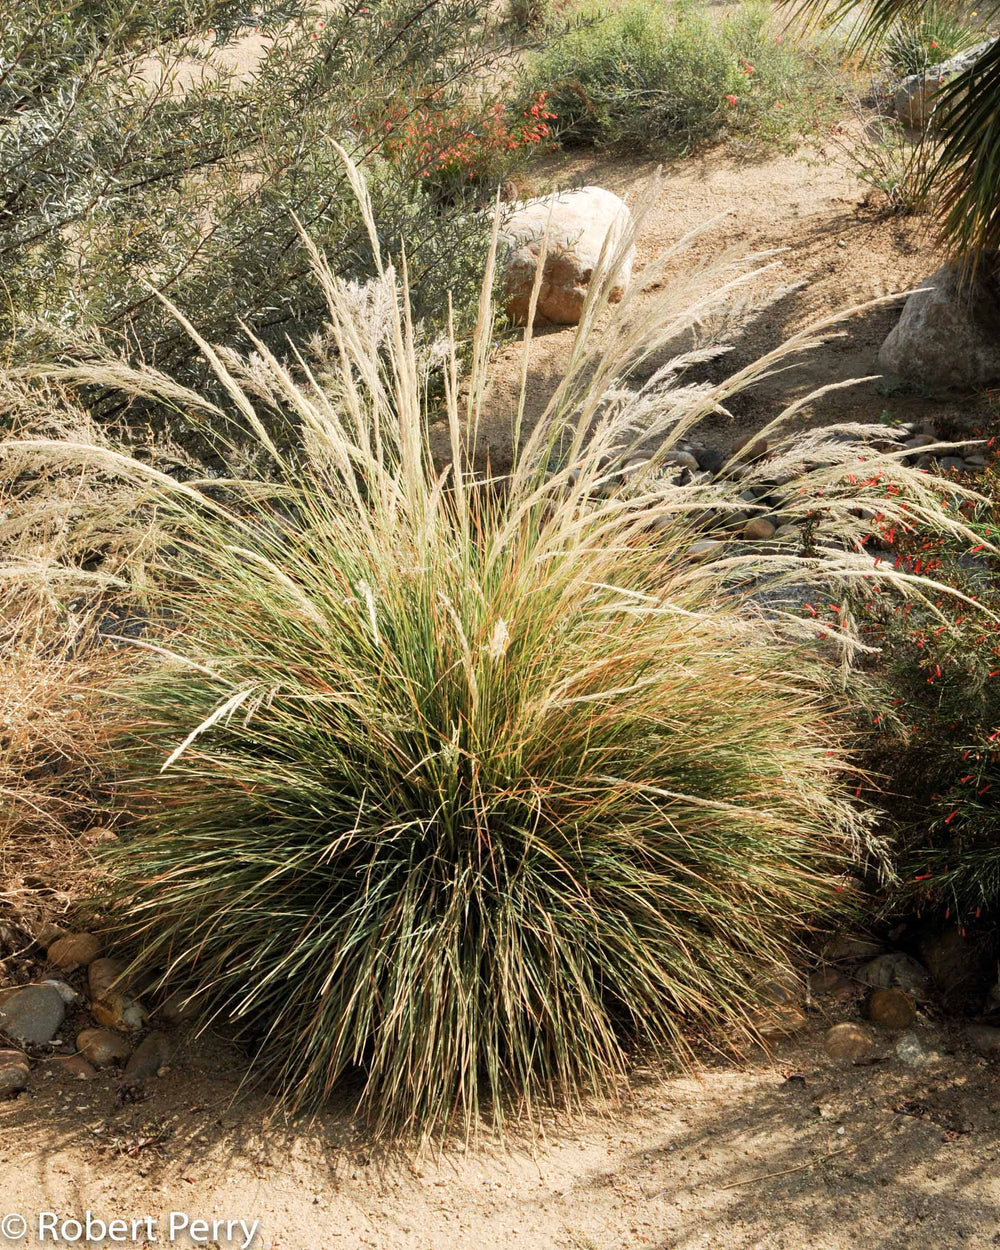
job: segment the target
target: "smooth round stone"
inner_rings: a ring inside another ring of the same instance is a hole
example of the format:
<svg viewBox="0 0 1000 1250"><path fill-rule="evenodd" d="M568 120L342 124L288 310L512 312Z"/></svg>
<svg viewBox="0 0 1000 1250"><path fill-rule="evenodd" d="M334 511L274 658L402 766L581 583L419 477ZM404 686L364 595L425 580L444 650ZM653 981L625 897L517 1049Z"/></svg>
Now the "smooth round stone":
<svg viewBox="0 0 1000 1250"><path fill-rule="evenodd" d="M30 1066L28 1058L23 1052L12 1049L0 1049L0 1096L9 1096L17 1093L26 1087L30 1073Z"/></svg>
<svg viewBox="0 0 1000 1250"><path fill-rule="evenodd" d="M72 933L56 939L48 948L47 959L49 963L63 971L70 972L81 966L86 966L100 955L102 947L100 940L94 935L87 933Z"/></svg>
<svg viewBox="0 0 1000 1250"><path fill-rule="evenodd" d="M88 987L90 996L93 1000L104 999L124 971L125 965L119 961L108 957L104 957L93 960L88 969Z"/></svg>
<svg viewBox="0 0 1000 1250"><path fill-rule="evenodd" d="M66 1006L59 991L52 986L30 985L19 989L0 1005L0 1029L16 1042L26 1046L40 1046L49 1043L56 1035L65 1017Z"/></svg>
<svg viewBox="0 0 1000 1250"><path fill-rule="evenodd" d="M873 1023L886 1030L896 1032L908 1030L913 1023L916 1014L914 1000L903 990L898 988L874 989L867 1004L867 1016Z"/></svg>
<svg viewBox="0 0 1000 1250"><path fill-rule="evenodd" d="M762 541L772 538L776 532L777 527L768 519L764 517L756 517L748 521L744 527L743 532L744 539Z"/></svg>
<svg viewBox="0 0 1000 1250"><path fill-rule="evenodd" d="M96 1029L92 1028L83 1030L77 1035L76 1042L77 1047L84 1059L95 1067L99 1068L124 1063L132 1052L128 1042L118 1034L108 1029Z"/></svg>
<svg viewBox="0 0 1000 1250"><path fill-rule="evenodd" d="M855 1061L868 1055L874 1047L874 1039L871 1031L864 1026L853 1022L844 1022L831 1027L824 1036L824 1048L830 1058L840 1061Z"/></svg>

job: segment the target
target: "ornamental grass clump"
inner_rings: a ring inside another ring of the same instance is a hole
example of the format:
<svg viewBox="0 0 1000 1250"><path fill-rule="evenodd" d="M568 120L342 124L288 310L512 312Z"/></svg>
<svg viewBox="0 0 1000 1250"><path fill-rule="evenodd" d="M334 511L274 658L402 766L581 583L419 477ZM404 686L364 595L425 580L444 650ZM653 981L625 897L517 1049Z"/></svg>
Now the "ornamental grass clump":
<svg viewBox="0 0 1000 1250"><path fill-rule="evenodd" d="M628 239L618 241L596 273L566 375L543 417L528 431L514 413L516 462L503 481L471 471L489 367L491 270L487 272L468 376L460 381L454 342L442 346L450 453L435 465L428 445L429 364L416 350L405 279L380 260L380 278L362 290L334 277L314 253L331 325L313 360L217 352L191 331L229 398L271 457L271 481L178 482L137 462L104 453L99 463L148 493L161 535L159 560L146 560L148 664L122 673L103 723L123 775L121 836L106 849L122 934L169 989L185 988L207 1022L236 1029L291 1108L316 1108L348 1075L360 1109L380 1131L472 1130L482 1119L614 1087L640 1044L683 1058L697 1039L736 1045L753 1037L762 978L788 958L805 927L843 905L844 869L870 846L844 747L851 729L835 694L839 629L817 630L780 604L781 586L862 577L872 561L851 546L866 530L858 507L874 500L902 525L934 515L936 483L877 453L857 478L858 446L836 436L788 434L802 403L778 416L769 431L780 466L807 452L788 493L814 535L808 552L737 544L706 560L693 517L736 497L742 485L725 475L684 488L655 478L664 453L730 395L818 340L808 333L720 384L684 385L679 373L706 353L670 354L645 385L629 389L629 372L710 314L742 279L733 275L710 297L682 305L669 290L652 310L628 297L612 311L607 300ZM74 380L152 396L216 425L212 402L158 374L109 361L74 370ZM608 460L654 435L660 448L626 493L608 489ZM294 457L270 440L275 413L295 428ZM79 458L80 448L51 440L34 448L50 460Z"/></svg>

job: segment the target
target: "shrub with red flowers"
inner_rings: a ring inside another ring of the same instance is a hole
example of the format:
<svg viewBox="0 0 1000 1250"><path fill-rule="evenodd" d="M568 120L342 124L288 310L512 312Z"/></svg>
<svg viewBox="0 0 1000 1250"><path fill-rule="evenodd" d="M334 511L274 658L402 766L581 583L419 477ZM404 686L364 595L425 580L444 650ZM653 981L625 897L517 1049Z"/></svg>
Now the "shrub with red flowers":
<svg viewBox="0 0 1000 1250"><path fill-rule="evenodd" d="M995 922L1000 914L1000 563L991 550L1000 543L1000 470L991 467L973 484L984 500L954 503L979 540L972 542L894 531L875 536L882 549L876 557L888 567L927 577L960 594L933 591L927 598L915 594L908 603L879 592L877 583L866 583L851 607L864 641L879 649L874 664L884 703L872 711L866 746L874 783L872 797L894 818L902 902L919 910L934 910L963 927Z"/></svg>
<svg viewBox="0 0 1000 1250"><path fill-rule="evenodd" d="M538 92L522 105L497 102L481 108L457 101L450 107L442 103L439 92L426 104L399 100L388 107L381 124L387 135L381 151L391 162L421 180L438 195L451 199L460 196L467 187L491 193L522 162L526 155L551 139L555 114L546 107L547 92Z"/></svg>

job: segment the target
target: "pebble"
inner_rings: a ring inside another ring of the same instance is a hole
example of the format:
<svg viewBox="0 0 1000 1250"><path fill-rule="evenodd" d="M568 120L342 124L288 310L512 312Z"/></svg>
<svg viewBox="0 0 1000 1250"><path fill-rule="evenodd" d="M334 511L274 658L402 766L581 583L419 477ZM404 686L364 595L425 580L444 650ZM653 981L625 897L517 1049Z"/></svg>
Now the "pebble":
<svg viewBox="0 0 1000 1250"><path fill-rule="evenodd" d="M927 995L930 987L930 975L926 968L914 958L902 952L891 952L876 957L859 969L858 974L860 980L872 988L902 988L918 1000Z"/></svg>
<svg viewBox="0 0 1000 1250"><path fill-rule="evenodd" d="M22 1045L39 1046L47 1044L56 1036L65 1017L66 1006L59 991L51 986L39 985L29 985L19 989L0 1005L0 1028L14 1040Z"/></svg>
<svg viewBox="0 0 1000 1250"><path fill-rule="evenodd" d="M131 1048L127 1040L111 1030L99 1028L83 1029L77 1036L76 1041L77 1048L85 1059L97 1068L124 1063L130 1056Z"/></svg>
<svg viewBox="0 0 1000 1250"><path fill-rule="evenodd" d="M689 557L701 560L713 558L722 554L725 548L725 543L719 540L706 539L693 542L688 550Z"/></svg>
<svg viewBox="0 0 1000 1250"><path fill-rule="evenodd" d="M902 1034L897 1041L894 1049L897 1057L901 1062L909 1066L926 1066L940 1061L941 1056L935 1051L929 1051L924 1045L916 1033L910 1031Z"/></svg>
<svg viewBox="0 0 1000 1250"><path fill-rule="evenodd" d="M119 1090L134 1093L143 1086L150 1077L160 1075L170 1061L170 1045L166 1035L160 1032L155 1032L148 1035L135 1051L125 1068Z"/></svg>
<svg viewBox="0 0 1000 1250"><path fill-rule="evenodd" d="M981 1025L970 1025L966 1031L966 1039L972 1048L982 1055L990 1057L1000 1055L1000 1028L979 1024Z"/></svg>
<svg viewBox="0 0 1000 1250"><path fill-rule="evenodd" d="M744 527L743 532L744 538L751 540L767 540L774 536L777 528L771 521L764 517L757 517L748 521Z"/></svg>
<svg viewBox="0 0 1000 1250"><path fill-rule="evenodd" d="M830 1058L840 1061L855 1061L869 1054L874 1046L874 1038L870 1030L863 1025L852 1022L843 1022L830 1027L824 1036L824 1048Z"/></svg>
<svg viewBox="0 0 1000 1250"><path fill-rule="evenodd" d="M88 969L88 985L90 996L93 1000L104 1000L114 984L121 976L124 971L124 964L112 958L105 957L93 960Z"/></svg>
<svg viewBox="0 0 1000 1250"><path fill-rule="evenodd" d="M128 995L117 991L112 991L103 998L92 1003L91 1012L97 1023L111 1029L117 1029L127 1032L137 1032L143 1027L147 1013L140 1003Z"/></svg>
<svg viewBox="0 0 1000 1250"><path fill-rule="evenodd" d="M0 1049L0 1096L9 1096L18 1092L26 1087L30 1073L30 1066L28 1058L23 1052L12 1049Z"/></svg>
<svg viewBox="0 0 1000 1250"><path fill-rule="evenodd" d="M834 969L821 969L810 973L808 980L808 987L811 995L817 997L832 997L842 999L850 997L854 994L854 987L840 972Z"/></svg>
<svg viewBox="0 0 1000 1250"><path fill-rule="evenodd" d="M100 955L102 944L96 936L88 933L71 933L57 939L47 948L47 962L63 971L70 972L81 966L85 966Z"/></svg>
<svg viewBox="0 0 1000 1250"><path fill-rule="evenodd" d="M878 1026L887 1030L897 1032L909 1029L913 1022L916 1014L914 1001L904 990L897 988L874 989L867 1004L867 1014L869 1019Z"/></svg>

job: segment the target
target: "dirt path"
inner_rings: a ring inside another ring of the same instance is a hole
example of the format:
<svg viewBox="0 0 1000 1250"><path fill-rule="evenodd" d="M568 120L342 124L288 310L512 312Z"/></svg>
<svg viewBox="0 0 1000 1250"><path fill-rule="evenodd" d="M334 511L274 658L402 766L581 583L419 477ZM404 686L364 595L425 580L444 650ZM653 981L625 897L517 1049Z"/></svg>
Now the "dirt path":
<svg viewBox="0 0 1000 1250"><path fill-rule="evenodd" d="M113 1077L72 1084L59 1077L34 1082L36 1093L0 1109L0 1205L8 1212L134 1219L148 1214L158 1221L156 1242L140 1237L133 1245L158 1245L167 1240L169 1214L261 1222L254 1246L286 1250L375 1247L385 1250L616 1250L647 1246L662 1250L936 1250L1000 1245L1000 1119L995 1068L961 1050L951 1055L948 1036L924 1032L925 1045L941 1056L928 1067L906 1067L884 1034L871 1066L838 1069L815 1042L784 1047L772 1061L707 1067L696 1077L638 1076L616 1111L549 1125L536 1147L458 1149L414 1162L377 1159L346 1117L331 1113L304 1132L263 1125L263 1099L244 1095L234 1103L240 1069L224 1046L199 1044L138 1108L115 1108ZM199 1243L222 1246L243 1244L240 1235Z"/></svg>
<svg viewBox="0 0 1000 1250"><path fill-rule="evenodd" d="M643 267L681 238L716 218L718 223L695 240L685 255L689 272L722 257L776 251L780 264L768 278L771 288L803 285L760 312L737 337L733 350L715 370L721 377L776 347L794 332L825 316L917 286L941 264L924 218L883 218L862 206L865 190L833 145L825 153L809 145L796 153L751 165L720 152L686 160L666 170L663 191L644 221L637 245L636 281L641 284ZM827 384L878 374L877 351L899 314L896 305L861 312L844 323L844 337L803 359L799 365L737 398L734 423L708 430L706 442L723 444L768 422L784 403ZM870 382L828 395L804 420L820 423L849 419L876 421L885 413L900 420L935 421L947 428L967 412L968 404L894 389L883 382ZM627 197L657 172L656 162L586 157L554 157L540 167L536 183L541 188L600 185ZM502 351L484 433L495 468L506 468L510 458L510 418L520 371L520 348L513 343ZM553 328L540 334L533 343L526 426L538 417L563 372L572 341L573 329Z"/></svg>

